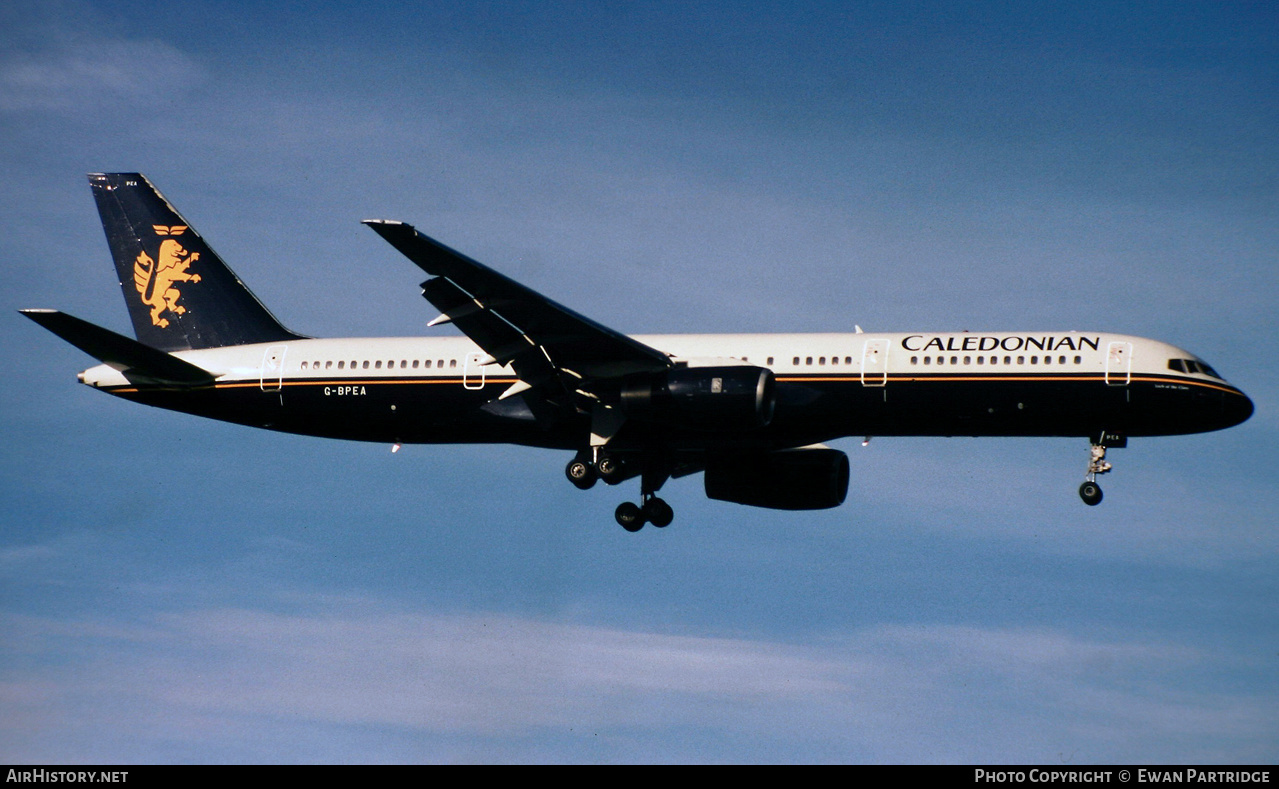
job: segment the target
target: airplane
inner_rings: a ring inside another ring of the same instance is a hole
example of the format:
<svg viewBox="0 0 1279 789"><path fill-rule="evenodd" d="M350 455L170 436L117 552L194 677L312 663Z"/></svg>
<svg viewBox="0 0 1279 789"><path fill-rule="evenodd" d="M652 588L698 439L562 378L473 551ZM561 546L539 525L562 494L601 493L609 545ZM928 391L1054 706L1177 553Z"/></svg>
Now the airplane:
<svg viewBox="0 0 1279 789"><path fill-rule="evenodd" d="M1088 438L1091 453L1079 495L1090 506L1103 499L1096 477L1112 470L1105 451L1126 446L1128 438L1214 431L1242 423L1254 412L1251 400L1195 354L1159 341L1103 332L1070 331L866 333L626 335L608 328L396 221L367 219L364 223L429 275L421 293L441 313L428 326L451 323L465 336L319 339L295 333L279 323L175 208L140 173L94 173L89 178L137 340L55 310L27 308L22 314L102 362L78 374L79 382L127 400L255 427L314 436L392 444L509 443L573 452L564 473L578 489L640 478L640 501L618 505L614 519L629 531L670 525L674 509L656 494L667 480L701 472L709 499L783 510L836 508L847 498L849 457L824 443L848 437L897 436L1031 436Z"/></svg>

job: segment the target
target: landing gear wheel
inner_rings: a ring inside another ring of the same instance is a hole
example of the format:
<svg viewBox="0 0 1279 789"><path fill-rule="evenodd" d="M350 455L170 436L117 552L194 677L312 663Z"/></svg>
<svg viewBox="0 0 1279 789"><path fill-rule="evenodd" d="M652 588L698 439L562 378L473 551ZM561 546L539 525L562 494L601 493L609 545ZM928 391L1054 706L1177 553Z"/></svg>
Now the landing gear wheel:
<svg viewBox="0 0 1279 789"><path fill-rule="evenodd" d="M567 464L565 471L566 475L570 482L579 489L584 490L591 488L597 482L598 476L594 468L588 463L579 459L574 459Z"/></svg>
<svg viewBox="0 0 1279 789"><path fill-rule="evenodd" d="M674 515L673 510L665 501L659 498L653 497L648 500L644 505L642 509L643 515L654 527L663 528L669 525L673 520Z"/></svg>
<svg viewBox="0 0 1279 789"><path fill-rule="evenodd" d="M596 470L598 474L607 484L614 485L622 481L623 466L617 459L610 455L602 455L596 463Z"/></svg>
<svg viewBox="0 0 1279 789"><path fill-rule="evenodd" d="M620 526L630 532L637 532L642 528L645 522L645 517L644 513L638 505L632 502L624 502L617 507L615 514L615 518Z"/></svg>
<svg viewBox="0 0 1279 789"><path fill-rule="evenodd" d="M1079 487L1079 494L1084 503L1090 506L1095 506L1102 501L1103 495L1101 488L1094 482L1090 481L1086 481Z"/></svg>

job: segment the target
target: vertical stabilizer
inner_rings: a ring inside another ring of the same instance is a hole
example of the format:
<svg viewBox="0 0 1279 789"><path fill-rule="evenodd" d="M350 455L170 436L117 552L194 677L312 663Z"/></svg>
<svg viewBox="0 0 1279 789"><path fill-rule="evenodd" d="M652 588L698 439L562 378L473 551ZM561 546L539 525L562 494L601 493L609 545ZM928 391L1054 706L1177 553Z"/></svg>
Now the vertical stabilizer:
<svg viewBox="0 0 1279 789"><path fill-rule="evenodd" d="M143 344L169 351L293 340L302 337L284 328L144 176L136 172L88 175L137 338Z"/></svg>

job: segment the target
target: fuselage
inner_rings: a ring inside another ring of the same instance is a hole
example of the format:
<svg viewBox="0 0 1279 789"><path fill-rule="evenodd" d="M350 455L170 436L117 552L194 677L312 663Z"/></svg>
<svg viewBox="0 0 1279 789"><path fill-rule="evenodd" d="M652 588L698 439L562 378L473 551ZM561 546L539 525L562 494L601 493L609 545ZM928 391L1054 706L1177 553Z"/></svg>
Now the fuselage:
<svg viewBox="0 0 1279 789"><path fill-rule="evenodd" d="M675 363L691 366L752 365L772 369L777 383L775 413L767 426L726 435L713 431L683 430L674 449L740 446L779 448L802 446L848 436L1147 436L1202 432L1236 425L1252 414L1252 402L1194 354L1160 341L1099 332L1020 332L643 335L633 339L669 354ZM179 389L136 384L106 364L82 372L83 383L130 400L242 424L314 436L396 443L512 443L568 449L580 448L590 417L561 419L550 425L536 417L520 397L499 398L518 381L513 369L490 363L486 353L466 337L308 339L175 352L176 356L213 373L217 379L208 387Z"/></svg>

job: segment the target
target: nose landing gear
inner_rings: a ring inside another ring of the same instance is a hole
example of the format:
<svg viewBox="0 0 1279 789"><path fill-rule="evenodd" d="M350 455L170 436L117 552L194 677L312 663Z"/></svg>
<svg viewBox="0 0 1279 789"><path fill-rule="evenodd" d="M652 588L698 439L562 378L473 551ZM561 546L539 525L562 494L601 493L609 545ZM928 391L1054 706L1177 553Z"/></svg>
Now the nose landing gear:
<svg viewBox="0 0 1279 789"><path fill-rule="evenodd" d="M1103 444L1093 443L1090 447L1090 459L1084 482L1079 489L1079 494L1084 503L1090 506L1095 506L1103 500L1103 492L1095 480L1097 475L1107 473L1112 469L1112 464L1105 460L1107 447Z"/></svg>

